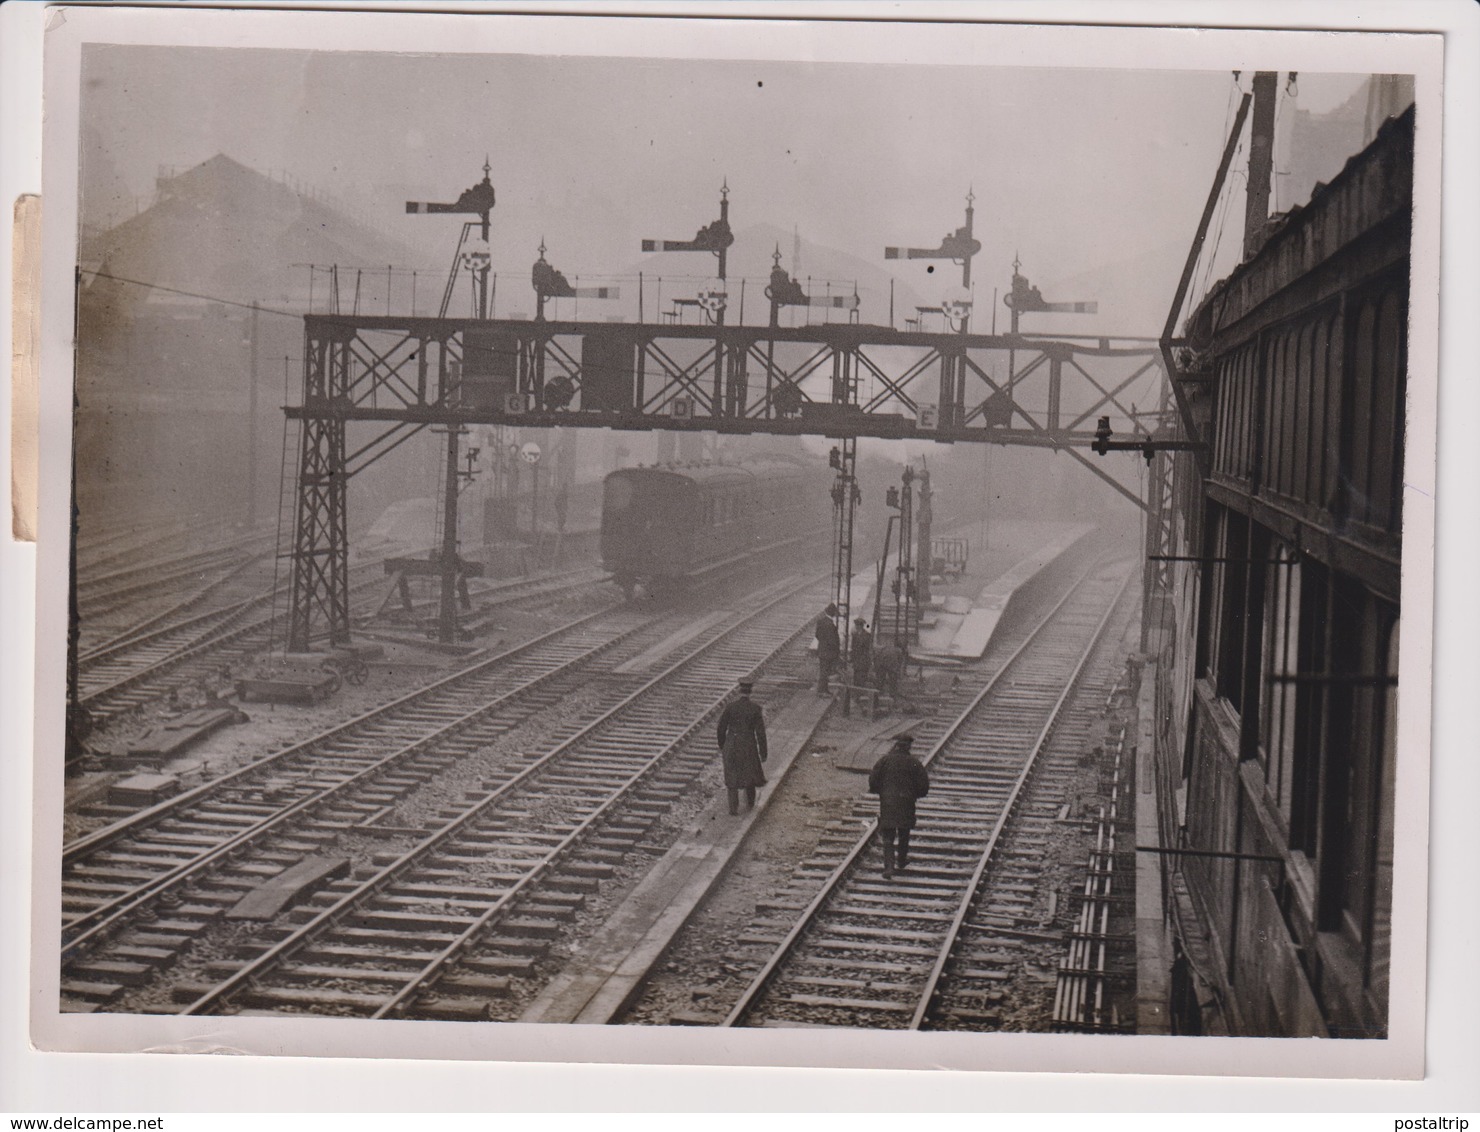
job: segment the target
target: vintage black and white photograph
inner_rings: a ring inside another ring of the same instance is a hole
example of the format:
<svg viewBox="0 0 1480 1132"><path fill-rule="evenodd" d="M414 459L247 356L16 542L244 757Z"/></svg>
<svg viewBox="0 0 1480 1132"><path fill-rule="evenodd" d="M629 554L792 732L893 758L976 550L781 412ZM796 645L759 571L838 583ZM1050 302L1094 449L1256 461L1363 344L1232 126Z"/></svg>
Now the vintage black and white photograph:
<svg viewBox="0 0 1480 1132"><path fill-rule="evenodd" d="M70 502L52 480L51 594L39 608L57 663L39 679L37 779L32 1036L41 1049L133 1051L208 1042L243 1053L520 1059L1396 1076L1422 1073L1442 50L1436 35L580 17L210 12L130 26L116 9L51 32L47 82L76 100L47 163L72 278Z"/></svg>

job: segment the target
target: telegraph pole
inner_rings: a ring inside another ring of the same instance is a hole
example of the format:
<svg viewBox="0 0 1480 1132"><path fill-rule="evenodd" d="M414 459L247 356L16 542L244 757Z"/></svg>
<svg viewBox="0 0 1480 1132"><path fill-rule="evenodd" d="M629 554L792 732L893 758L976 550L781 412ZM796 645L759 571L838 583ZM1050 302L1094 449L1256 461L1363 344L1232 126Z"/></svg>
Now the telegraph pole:
<svg viewBox="0 0 1480 1132"><path fill-rule="evenodd" d="M255 530L258 519L258 357L259 305L254 301L251 306L249 329L249 358L248 377L249 395L247 440L248 450L248 499L247 524L249 529Z"/></svg>
<svg viewBox="0 0 1480 1132"><path fill-rule="evenodd" d="M857 437L846 437L830 451L829 464L837 473L831 492L835 518L833 603L837 606L842 624L840 639L843 657L848 658L851 632L851 595L856 508L861 499L861 491L856 476Z"/></svg>
<svg viewBox="0 0 1480 1132"><path fill-rule="evenodd" d="M1263 233L1269 214L1272 173L1272 159L1278 76L1276 72L1256 72L1252 85L1253 97L1244 236L1244 258L1249 259L1263 245Z"/></svg>
<svg viewBox="0 0 1480 1132"><path fill-rule="evenodd" d="M916 558L918 580L916 590L919 608L923 610L931 599L930 586L933 558L931 546L932 508L932 493L928 468L922 468L919 477L919 509L917 521L918 536Z"/></svg>
<svg viewBox="0 0 1480 1132"><path fill-rule="evenodd" d="M456 202L406 202L407 214L471 214L476 216L482 241L481 248L465 256L462 250L473 221L465 221L443 297L439 316L445 318L458 275L466 262L471 278L476 316L480 321L488 318L488 288L491 263L488 248L491 209L496 205L496 194L491 182L491 162L486 155L482 180L460 194ZM459 581L466 585L458 552L458 497L463 474L459 472L459 438L464 430L458 424L449 424L447 430L441 545L438 551L440 580L439 639L442 643L454 643L457 633L456 600ZM444 369L439 393L443 407L452 408L460 397L460 384L451 372ZM471 458L467 478L472 477Z"/></svg>

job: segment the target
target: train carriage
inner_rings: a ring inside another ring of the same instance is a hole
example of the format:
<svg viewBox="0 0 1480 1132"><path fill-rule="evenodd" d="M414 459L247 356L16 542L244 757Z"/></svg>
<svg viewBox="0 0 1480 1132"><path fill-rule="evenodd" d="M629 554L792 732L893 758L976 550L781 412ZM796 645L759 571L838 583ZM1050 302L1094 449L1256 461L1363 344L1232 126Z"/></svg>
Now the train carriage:
<svg viewBox="0 0 1480 1132"><path fill-rule="evenodd" d="M654 596L674 592L714 575L721 569L789 543L830 538L828 480L822 471L779 461L733 465L641 467L614 471L605 479L600 546L603 563L630 598L638 589Z"/></svg>

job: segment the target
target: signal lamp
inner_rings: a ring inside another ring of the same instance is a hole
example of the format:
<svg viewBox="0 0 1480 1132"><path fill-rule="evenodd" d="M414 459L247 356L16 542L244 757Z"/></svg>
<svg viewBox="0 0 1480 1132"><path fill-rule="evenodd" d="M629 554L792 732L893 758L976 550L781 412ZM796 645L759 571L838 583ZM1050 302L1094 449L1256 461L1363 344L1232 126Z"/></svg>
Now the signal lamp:
<svg viewBox="0 0 1480 1132"><path fill-rule="evenodd" d="M1103 456L1108 452L1108 443L1112 433L1108 415L1099 417L1095 435L1095 440L1092 446L1097 453Z"/></svg>

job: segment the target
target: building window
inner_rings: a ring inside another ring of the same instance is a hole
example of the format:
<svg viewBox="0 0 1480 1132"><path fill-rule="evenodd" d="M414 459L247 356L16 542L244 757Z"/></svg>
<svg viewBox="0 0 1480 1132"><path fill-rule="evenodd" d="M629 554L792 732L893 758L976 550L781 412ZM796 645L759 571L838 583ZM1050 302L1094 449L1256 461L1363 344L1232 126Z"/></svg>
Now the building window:
<svg viewBox="0 0 1480 1132"><path fill-rule="evenodd" d="M1397 609L1372 595L1356 581L1338 577L1334 586L1329 706L1330 730L1320 868L1321 884L1321 929L1335 932L1370 960L1378 934L1385 949L1390 911L1393 767L1396 751L1394 721L1397 669Z"/></svg>
<svg viewBox="0 0 1480 1132"><path fill-rule="evenodd" d="M1227 701L1236 715L1258 707L1256 684L1259 670L1260 626L1258 611L1262 600L1262 570L1251 570L1250 558L1259 556L1251 541L1251 524L1245 515L1219 507L1210 516L1212 559L1206 572L1206 603L1202 623L1208 631L1202 646L1205 673L1213 681L1218 695ZM1253 754L1254 736L1248 735L1246 753Z"/></svg>
<svg viewBox="0 0 1480 1132"><path fill-rule="evenodd" d="M1288 825L1296 792L1296 764L1301 752L1297 709L1300 687L1294 679L1300 671L1301 567L1293 549L1281 543L1272 555L1265 611L1261 668L1266 682L1258 748L1266 773L1266 783Z"/></svg>
<svg viewBox="0 0 1480 1132"><path fill-rule="evenodd" d="M1343 384L1342 477L1347 517L1396 534L1400 530L1402 461L1404 446L1404 406L1406 386L1406 330L1407 308L1406 279L1389 280L1353 304L1358 308L1347 339L1347 361Z"/></svg>

